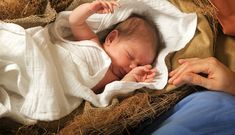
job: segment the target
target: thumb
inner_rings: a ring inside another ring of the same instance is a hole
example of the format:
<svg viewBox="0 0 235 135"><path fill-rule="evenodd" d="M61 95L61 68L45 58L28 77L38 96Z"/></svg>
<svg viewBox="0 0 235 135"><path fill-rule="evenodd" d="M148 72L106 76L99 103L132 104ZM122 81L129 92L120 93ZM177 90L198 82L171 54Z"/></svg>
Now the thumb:
<svg viewBox="0 0 235 135"><path fill-rule="evenodd" d="M213 86L214 80L206 78L198 74L192 73L188 73L181 76L182 77L175 79L177 80L174 80L173 84L176 85L180 85L184 84L188 83L186 84L191 84L201 86L206 88L208 89L212 88L210 87Z"/></svg>

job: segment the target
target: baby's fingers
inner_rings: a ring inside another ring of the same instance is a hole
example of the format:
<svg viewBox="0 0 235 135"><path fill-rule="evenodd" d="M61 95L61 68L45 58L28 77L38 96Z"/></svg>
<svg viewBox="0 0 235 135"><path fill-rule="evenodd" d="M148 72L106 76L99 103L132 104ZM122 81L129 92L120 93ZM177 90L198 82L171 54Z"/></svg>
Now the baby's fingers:
<svg viewBox="0 0 235 135"><path fill-rule="evenodd" d="M119 4L117 2L113 1L109 1L97 0L98 1L102 4L104 9L105 13L113 13L114 11L114 9L115 7L119 7Z"/></svg>
<svg viewBox="0 0 235 135"><path fill-rule="evenodd" d="M112 11L110 11L110 7L109 3L105 2L107 1L98 0L102 5L104 12L104 13L108 13Z"/></svg>
<svg viewBox="0 0 235 135"><path fill-rule="evenodd" d="M152 72L154 73L148 74L146 78L154 78L156 76L156 72Z"/></svg>
<svg viewBox="0 0 235 135"><path fill-rule="evenodd" d="M143 81L147 83L153 82L154 78L147 78Z"/></svg>
<svg viewBox="0 0 235 135"><path fill-rule="evenodd" d="M155 68L152 68L150 71L150 73L154 73L157 74L158 72L159 71Z"/></svg>
<svg viewBox="0 0 235 135"><path fill-rule="evenodd" d="M120 6L116 1L110 1L109 3L109 7L111 11L111 13L113 13L115 8L117 7L121 7Z"/></svg>
<svg viewBox="0 0 235 135"><path fill-rule="evenodd" d="M102 4L106 13L108 13L113 12L113 8L111 3L107 1L100 1Z"/></svg>

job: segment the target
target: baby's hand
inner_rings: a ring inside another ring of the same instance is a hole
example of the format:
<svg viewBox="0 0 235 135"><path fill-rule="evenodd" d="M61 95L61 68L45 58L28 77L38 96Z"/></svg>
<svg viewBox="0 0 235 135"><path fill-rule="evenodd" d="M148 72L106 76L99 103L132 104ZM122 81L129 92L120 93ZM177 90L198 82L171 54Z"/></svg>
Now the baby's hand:
<svg viewBox="0 0 235 135"><path fill-rule="evenodd" d="M127 74L126 74L122 80L125 81L143 82L149 82L153 81L155 76L156 76L156 70L154 67L153 69L151 65L146 65L144 66L139 66L134 68Z"/></svg>
<svg viewBox="0 0 235 135"><path fill-rule="evenodd" d="M110 1L96 0L97 1L93 1L90 5L91 12L92 10L93 12L102 14L109 13L113 13L115 8L115 7L119 7L119 4L115 1Z"/></svg>

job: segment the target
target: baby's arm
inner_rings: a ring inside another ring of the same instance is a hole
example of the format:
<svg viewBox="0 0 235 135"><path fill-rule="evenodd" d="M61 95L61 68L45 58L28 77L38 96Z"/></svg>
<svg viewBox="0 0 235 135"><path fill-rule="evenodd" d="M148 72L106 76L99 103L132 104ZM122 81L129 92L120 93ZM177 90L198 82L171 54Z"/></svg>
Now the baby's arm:
<svg viewBox="0 0 235 135"><path fill-rule="evenodd" d="M119 6L117 2L113 1L105 1L97 0L91 3L86 3L79 6L74 10L72 12L70 16L69 17L69 21L72 32L74 36L77 40L93 40L98 41L98 37L97 36L89 27L86 22L85 22L88 17L95 13L100 13L104 14L107 13L111 13L113 12L115 7L118 6Z"/></svg>
<svg viewBox="0 0 235 135"><path fill-rule="evenodd" d="M144 66L139 66L134 68L127 74L126 74L122 80L125 81L141 82L149 82L153 81L156 74L156 70L154 67L153 69L151 65L146 65Z"/></svg>

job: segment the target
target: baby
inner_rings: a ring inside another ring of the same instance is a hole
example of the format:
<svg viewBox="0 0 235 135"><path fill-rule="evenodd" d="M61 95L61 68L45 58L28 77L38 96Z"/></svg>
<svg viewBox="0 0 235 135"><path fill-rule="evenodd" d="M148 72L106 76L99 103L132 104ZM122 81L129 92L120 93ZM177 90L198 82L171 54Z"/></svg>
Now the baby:
<svg viewBox="0 0 235 135"><path fill-rule="evenodd" d="M72 12L69 18L70 27L74 36L78 41L85 40L90 40L96 42L107 54L111 60L111 64L103 79L94 87L91 89L96 93L100 93L107 83L117 80L129 81L142 82L151 82L154 78L156 74L156 69L152 68L151 64L153 63L157 55L158 50L160 42L159 34L155 24L142 16L138 15L133 15L124 21L118 24L106 37L103 44L100 42L97 35L93 32L85 22L88 17L95 13L113 13L115 8L120 6L117 2L113 1L105 1L97 0L91 3L86 3L79 6Z"/></svg>

